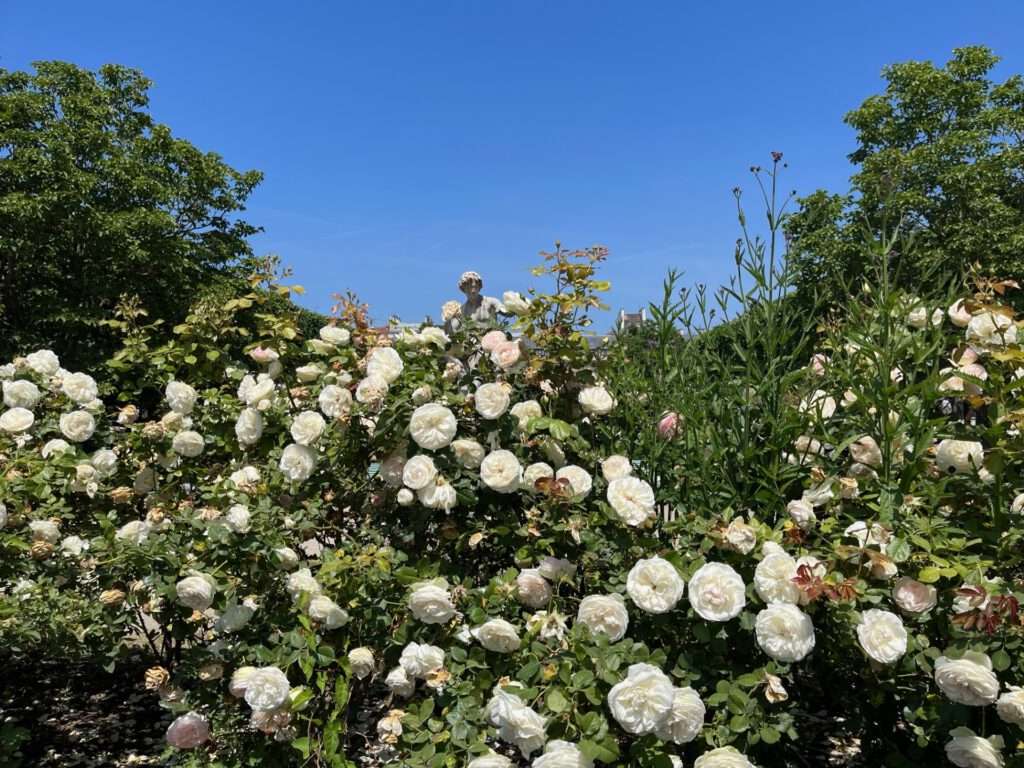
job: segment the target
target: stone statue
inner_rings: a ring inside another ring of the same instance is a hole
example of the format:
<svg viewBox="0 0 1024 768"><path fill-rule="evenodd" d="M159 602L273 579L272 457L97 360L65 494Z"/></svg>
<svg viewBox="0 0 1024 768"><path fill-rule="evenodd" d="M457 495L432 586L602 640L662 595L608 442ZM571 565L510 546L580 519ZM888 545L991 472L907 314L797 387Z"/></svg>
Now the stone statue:
<svg viewBox="0 0 1024 768"><path fill-rule="evenodd" d="M467 271L462 274L458 283L459 290L465 294L466 298L458 313L444 311L447 329L451 331L457 330L463 321L469 320L482 325L494 325L499 313L506 314L505 306L496 298L482 295L483 282L481 276L476 271Z"/></svg>

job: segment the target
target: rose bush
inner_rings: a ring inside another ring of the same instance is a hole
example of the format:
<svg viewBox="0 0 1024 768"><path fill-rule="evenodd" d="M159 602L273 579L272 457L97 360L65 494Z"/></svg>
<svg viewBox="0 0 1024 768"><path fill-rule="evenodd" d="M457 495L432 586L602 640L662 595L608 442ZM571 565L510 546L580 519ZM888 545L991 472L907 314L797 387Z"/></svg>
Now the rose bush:
<svg viewBox="0 0 1024 768"><path fill-rule="evenodd" d="M879 287L839 322L815 330L813 318L784 318L763 301L737 326L679 342L674 318L656 346L593 349L583 331L605 285L593 275L603 250L548 254L556 291L515 297L511 327L422 328L392 335L371 327L355 302L315 338L302 339L291 317L264 307L265 288L193 312L172 341L152 348L139 318L123 320L124 346L104 376L64 371L53 354L39 350L2 366L4 410L0 417L3 644L16 650L88 654L111 667L139 648L153 659L143 684L177 716L167 733L169 761L191 765L355 765L373 741L384 760L407 766L614 765L783 766L827 738L858 740L870 764L911 765L946 755L956 765L1012 765L1023 719L1020 512L1024 361L1004 283L979 282L973 292L932 305ZM968 347L985 375L955 370L977 389L942 387ZM714 346L729 331L745 352ZM653 356L664 369L658 382L644 373ZM791 331L804 341L775 347Z"/></svg>

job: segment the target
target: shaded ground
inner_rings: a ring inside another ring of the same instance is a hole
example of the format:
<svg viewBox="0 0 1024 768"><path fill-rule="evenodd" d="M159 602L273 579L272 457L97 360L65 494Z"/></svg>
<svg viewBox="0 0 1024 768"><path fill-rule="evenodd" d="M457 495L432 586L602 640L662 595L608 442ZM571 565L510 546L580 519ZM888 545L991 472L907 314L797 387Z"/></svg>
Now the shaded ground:
<svg viewBox="0 0 1024 768"><path fill-rule="evenodd" d="M122 768L160 764L158 757L164 749L164 733L171 719L169 713L158 706L156 697L142 687L144 667L139 663L119 665L117 674L107 674L98 668L3 656L0 661L3 676L0 694L0 764L3 768Z"/></svg>

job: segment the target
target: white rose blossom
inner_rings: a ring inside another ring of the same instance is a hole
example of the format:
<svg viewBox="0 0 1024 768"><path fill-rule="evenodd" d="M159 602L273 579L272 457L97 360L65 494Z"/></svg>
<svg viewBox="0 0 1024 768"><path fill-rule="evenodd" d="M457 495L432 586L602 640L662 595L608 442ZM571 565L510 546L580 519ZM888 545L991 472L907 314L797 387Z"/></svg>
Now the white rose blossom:
<svg viewBox="0 0 1024 768"><path fill-rule="evenodd" d="M516 746L524 758L528 758L531 753L541 748L546 740L546 720L528 706L516 695L499 687L495 688L492 696L485 708L485 713L489 722L497 728L499 738Z"/></svg>
<svg viewBox="0 0 1024 768"><path fill-rule="evenodd" d="M520 487L522 479L522 467L515 455L511 451L500 449L491 452L484 458L480 466L480 476L483 483L493 490L502 493L511 493L517 491Z"/></svg>
<svg viewBox="0 0 1024 768"><path fill-rule="evenodd" d="M361 680L365 679L374 673L375 669L375 660L373 652L370 648L364 647L358 647L349 651L348 656L348 660L353 674L356 678Z"/></svg>
<svg viewBox="0 0 1024 768"><path fill-rule="evenodd" d="M349 614L335 602L323 594L313 596L310 600L307 612L311 618L329 630L338 628L348 623L350 619Z"/></svg>
<svg viewBox="0 0 1024 768"><path fill-rule="evenodd" d="M462 438L454 440L451 444L456 460L462 467L469 469L474 469L479 467L484 458L486 453L485 449L480 443L475 440Z"/></svg>
<svg viewBox="0 0 1024 768"><path fill-rule="evenodd" d="M416 492L417 498L422 505L430 509L449 511L457 505L457 493L454 487L443 477L438 475L435 480Z"/></svg>
<svg viewBox="0 0 1024 768"><path fill-rule="evenodd" d="M486 419L492 420L500 418L508 409L510 401L509 388L506 384L498 382L481 384L476 390L474 397L474 402L477 413Z"/></svg>
<svg viewBox="0 0 1024 768"><path fill-rule="evenodd" d="M326 427L324 419L320 414L314 411L303 411L293 419L290 429L290 433L294 441L299 445L310 446L315 444L321 437Z"/></svg>
<svg viewBox="0 0 1024 768"><path fill-rule="evenodd" d="M336 325L328 325L323 327L319 331L320 339L330 344L337 346L344 346L348 344L350 339L350 331L343 327Z"/></svg>
<svg viewBox="0 0 1024 768"><path fill-rule="evenodd" d="M698 693L690 687L678 687L674 689L672 707L667 718L663 722L655 731L657 738L679 744L684 744L695 740L702 730L706 713L706 708Z"/></svg>
<svg viewBox="0 0 1024 768"><path fill-rule="evenodd" d="M245 683L244 698L247 704L254 710L261 711L274 710L282 706L288 698L291 687L287 677L284 672L276 667L265 667L256 669L248 675Z"/></svg>
<svg viewBox="0 0 1024 768"><path fill-rule="evenodd" d="M88 411L79 410L64 414L60 417L59 424L63 436L72 442L79 443L88 440L94 433L96 426L94 417Z"/></svg>
<svg viewBox="0 0 1024 768"><path fill-rule="evenodd" d="M410 677L405 669L401 666L397 666L390 671L385 679L385 684L392 692L396 696L403 698L407 698L414 693L416 683L415 679Z"/></svg>
<svg viewBox="0 0 1024 768"><path fill-rule="evenodd" d="M946 473L968 473L982 468L984 463L984 450L981 442L961 440L943 439L936 448L936 463L940 471Z"/></svg>
<svg viewBox="0 0 1024 768"><path fill-rule="evenodd" d="M415 585L409 597L409 607L414 617L419 621L429 624L445 624L455 616L455 609L446 585L428 582Z"/></svg>
<svg viewBox="0 0 1024 768"><path fill-rule="evenodd" d="M525 400L517 403L511 407L510 414L517 419L519 429L525 431L531 419L540 418L543 414L541 406L539 402L535 400Z"/></svg>
<svg viewBox="0 0 1024 768"><path fill-rule="evenodd" d="M251 526L251 514L249 510L245 505L240 504L236 504L229 507L224 517L224 521L228 528L236 533L245 533L249 531Z"/></svg>
<svg viewBox="0 0 1024 768"><path fill-rule="evenodd" d="M264 428L264 419L258 410L246 407L240 413L235 424L235 434L240 446L244 449L256 445L262 435Z"/></svg>
<svg viewBox="0 0 1024 768"><path fill-rule="evenodd" d="M197 574L181 579L176 585L176 594L180 603L194 610L203 611L211 606L215 595L215 584L212 578L205 574Z"/></svg>
<svg viewBox="0 0 1024 768"><path fill-rule="evenodd" d="M435 480L438 472L433 461L428 455L418 454L407 460L404 465L402 475L402 480L405 486L413 490L419 490L424 488Z"/></svg>
<svg viewBox="0 0 1024 768"><path fill-rule="evenodd" d="M869 657L880 664L892 664L899 660L907 651L908 634L899 616L891 612L877 609L871 609L861 613L861 617L856 627L856 633L860 646Z"/></svg>
<svg viewBox="0 0 1024 768"><path fill-rule="evenodd" d="M612 687L607 697L608 705L613 717L626 732L635 735L652 733L665 725L673 710L675 690L670 679L661 669L647 663L638 663L629 666L626 678Z"/></svg>
<svg viewBox="0 0 1024 768"><path fill-rule="evenodd" d="M624 637L629 625L629 618L627 609L621 597L617 595L590 595L582 599L579 605L576 621L585 626L593 632L606 634L611 642L617 642Z"/></svg>
<svg viewBox="0 0 1024 768"><path fill-rule="evenodd" d="M192 749L200 746L208 741L210 737L210 729L208 720L202 715L194 711L190 711L177 717L167 729L165 736L168 745L177 749Z"/></svg>
<svg viewBox="0 0 1024 768"><path fill-rule="evenodd" d="M389 390L389 385L386 379L379 375L368 375L360 381L356 388L355 395L355 400L362 404L374 406L379 404L383 401Z"/></svg>
<svg viewBox="0 0 1024 768"><path fill-rule="evenodd" d="M815 643L815 636L813 624L810 618L796 606L788 603L774 603L758 613L755 622L755 628L757 643L768 656L783 663L791 663L801 661L813 650Z"/></svg>
<svg viewBox="0 0 1024 768"><path fill-rule="evenodd" d="M549 465L543 462L538 462L528 465L523 473L522 486L527 489L533 490L537 481L542 478L553 478L555 473L554 469Z"/></svg>
<svg viewBox="0 0 1024 768"><path fill-rule="evenodd" d="M654 614L666 613L674 608L684 593L685 582L671 563L659 557L638 560L628 573L626 590L632 601L644 611Z"/></svg>
<svg viewBox="0 0 1024 768"><path fill-rule="evenodd" d="M85 373L77 372L64 377L61 384L61 390L71 400L81 405L85 405L97 399L98 389L96 382L92 377Z"/></svg>
<svg viewBox="0 0 1024 768"><path fill-rule="evenodd" d="M46 349L42 349L27 355L25 359L26 363L30 369L44 377L54 376L58 372L60 365L58 356L50 350Z"/></svg>
<svg viewBox="0 0 1024 768"><path fill-rule="evenodd" d="M41 398L41 392L34 383L26 379L11 381L4 381L2 385L3 397L3 404L9 408L22 408L32 410Z"/></svg>
<svg viewBox="0 0 1024 768"><path fill-rule="evenodd" d="M733 747L727 746L713 749L700 755L694 763L693 768L756 768L753 764L741 753Z"/></svg>
<svg viewBox="0 0 1024 768"><path fill-rule="evenodd" d="M538 569L531 568L521 570L516 579L517 596L520 603L530 608L536 609L546 606L552 598L552 591L550 583L543 577Z"/></svg>
<svg viewBox="0 0 1024 768"><path fill-rule="evenodd" d="M530 768L593 768L593 761L585 756L577 745L561 740L552 740L546 744L544 753L533 760Z"/></svg>
<svg viewBox="0 0 1024 768"><path fill-rule="evenodd" d="M341 418L348 414L351 409L353 399L349 390L335 384L328 384L323 388L318 396L318 405L322 413L328 418L334 420Z"/></svg>
<svg viewBox="0 0 1024 768"><path fill-rule="evenodd" d="M999 696L996 705L997 713L1000 719L1007 723L1016 725L1024 729L1024 687L1012 686L1007 686L1007 690Z"/></svg>
<svg viewBox="0 0 1024 768"><path fill-rule="evenodd" d="M511 653L519 649L521 641L514 625L503 619L498 618L489 620L471 631L472 636L487 650L500 653Z"/></svg>
<svg viewBox="0 0 1024 768"><path fill-rule="evenodd" d="M403 650L399 661L400 665L412 679L426 679L430 674L443 667L445 656L444 650L436 646L409 642Z"/></svg>
<svg viewBox="0 0 1024 768"><path fill-rule="evenodd" d="M656 517L655 505L656 501L653 489L646 481L630 476L613 479L608 485L607 492L607 501L621 521L633 527L639 526Z"/></svg>
<svg viewBox="0 0 1024 768"><path fill-rule="evenodd" d="M578 401L585 413L595 416L604 416L611 412L615 406L615 400L605 388L600 386L593 386L582 389L578 396Z"/></svg>
<svg viewBox="0 0 1024 768"><path fill-rule="evenodd" d="M302 568L289 575L286 581L286 588L293 602L297 603L305 597L311 598L321 593L321 586L312 575L310 568Z"/></svg>
<svg viewBox="0 0 1024 768"><path fill-rule="evenodd" d="M26 432L31 428L35 421L35 417L32 411L21 407L15 407L7 410L0 414L0 431L14 434L18 434Z"/></svg>
<svg viewBox="0 0 1024 768"><path fill-rule="evenodd" d="M935 587L927 585L908 577L900 577L893 586L893 600L901 611L910 614L918 614L926 612L935 606L937 598L937 592Z"/></svg>
<svg viewBox="0 0 1024 768"><path fill-rule="evenodd" d="M800 589L792 580L797 574L798 566L796 560L780 549L776 551L772 551L765 555L755 568L754 585L759 597L767 603L781 602L794 604L799 602L800 596Z"/></svg>
<svg viewBox="0 0 1024 768"><path fill-rule="evenodd" d="M1017 343L1018 329L1012 318L998 312L987 310L971 317L967 326L966 337L967 341L977 343L992 347L999 347Z"/></svg>
<svg viewBox="0 0 1024 768"><path fill-rule="evenodd" d="M187 430L176 433L172 441L172 448L175 453L186 458L193 458L198 456L203 452L205 445L203 436L196 432L191 430Z"/></svg>
<svg viewBox="0 0 1024 768"><path fill-rule="evenodd" d="M692 576L689 583L689 597L690 603L696 613L707 621L724 622L736 617L743 609L746 603L744 583L740 575L730 566L724 563L710 562L700 567Z"/></svg>
<svg viewBox="0 0 1024 768"><path fill-rule="evenodd" d="M438 450L451 444L457 430L457 421L453 413L448 408L436 403L427 403L415 409L410 419L409 430L411 437L417 445L427 450Z"/></svg>
<svg viewBox="0 0 1024 768"><path fill-rule="evenodd" d="M165 392L165 397L170 408L175 412L185 415L189 415L193 410L198 395L195 389L189 385L183 382L172 380L166 385Z"/></svg>
<svg viewBox="0 0 1024 768"><path fill-rule="evenodd" d="M953 702L969 706L985 706L995 703L999 696L999 682L992 670L991 659L985 654L969 650L960 659L953 659L942 656L934 662L934 678L941 691Z"/></svg>
<svg viewBox="0 0 1024 768"><path fill-rule="evenodd" d="M601 461L601 469L602 475L606 482L609 482L632 475L633 466L628 457L621 455L611 455Z"/></svg>
<svg viewBox="0 0 1024 768"><path fill-rule="evenodd" d="M315 469L317 461L317 454L313 449L307 446L296 444L289 444L282 452L279 462L279 469L286 479L292 482L302 482L308 479Z"/></svg>
<svg viewBox="0 0 1024 768"><path fill-rule="evenodd" d="M366 370L367 376L380 376L389 384L394 383L404 370L404 364L398 352L391 347L378 347L370 352L367 358Z"/></svg>
<svg viewBox="0 0 1024 768"><path fill-rule="evenodd" d="M969 729L964 727L953 728L950 733L951 739L945 746L945 753L950 762L959 768L1002 768L1005 764L1001 751L1005 746L1003 738L997 735L992 736L987 739L977 735Z"/></svg>

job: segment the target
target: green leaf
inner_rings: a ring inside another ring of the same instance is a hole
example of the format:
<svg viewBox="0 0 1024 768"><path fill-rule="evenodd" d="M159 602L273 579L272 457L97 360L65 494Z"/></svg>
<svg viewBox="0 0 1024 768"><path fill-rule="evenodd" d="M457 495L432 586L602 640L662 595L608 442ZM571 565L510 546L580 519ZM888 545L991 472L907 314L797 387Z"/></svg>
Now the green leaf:
<svg viewBox="0 0 1024 768"><path fill-rule="evenodd" d="M548 709L557 714L564 712L569 708L570 704L568 700L559 688L551 688L548 692L545 699Z"/></svg>

